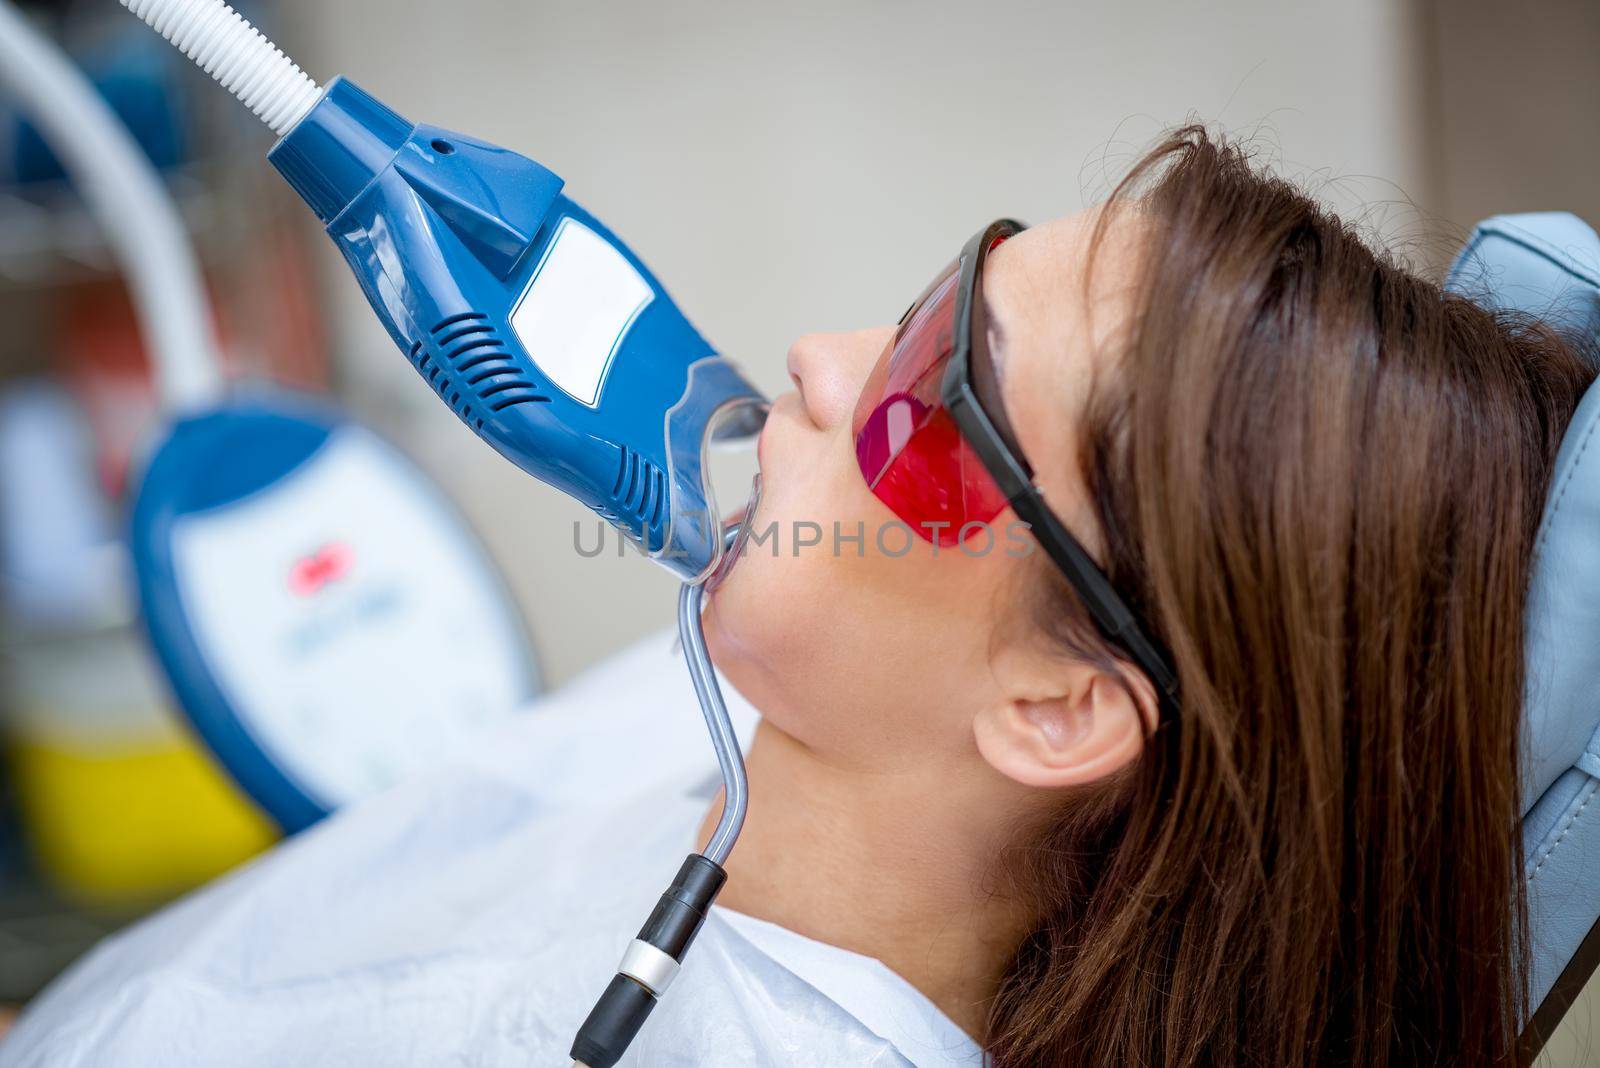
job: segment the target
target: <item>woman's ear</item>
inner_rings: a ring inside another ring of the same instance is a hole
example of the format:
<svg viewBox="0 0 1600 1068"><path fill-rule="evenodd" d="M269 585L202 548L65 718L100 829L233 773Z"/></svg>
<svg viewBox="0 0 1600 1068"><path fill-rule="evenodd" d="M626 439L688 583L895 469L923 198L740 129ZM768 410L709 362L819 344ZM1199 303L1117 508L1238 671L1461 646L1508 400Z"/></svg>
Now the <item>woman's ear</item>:
<svg viewBox="0 0 1600 1068"><path fill-rule="evenodd" d="M1132 763L1141 753L1147 731L1147 716L1137 696L1118 677L1085 663L1070 669L1059 696L1004 700L980 711L974 721L974 733L979 752L998 772L1024 785L1049 788L1083 785L1111 775ZM1129 683L1136 687L1145 680L1133 671Z"/></svg>

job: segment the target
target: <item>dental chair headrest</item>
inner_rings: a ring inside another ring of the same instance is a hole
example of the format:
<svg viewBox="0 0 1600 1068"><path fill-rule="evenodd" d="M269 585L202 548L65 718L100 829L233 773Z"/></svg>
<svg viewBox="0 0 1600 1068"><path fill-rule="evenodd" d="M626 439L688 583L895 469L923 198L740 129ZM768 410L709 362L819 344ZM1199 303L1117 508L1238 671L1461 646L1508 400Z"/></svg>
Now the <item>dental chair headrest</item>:
<svg viewBox="0 0 1600 1068"><path fill-rule="evenodd" d="M1562 773L1582 760L1600 722L1600 442L1589 448L1600 426L1600 392L1590 389L1564 439L1539 536L1528 623L1527 767L1523 809L1524 815ZM1566 335L1587 344L1600 335L1600 237L1582 221L1564 212L1497 217L1479 225L1450 273L1448 287L1488 306L1521 311L1540 317Z"/></svg>
<svg viewBox="0 0 1600 1068"><path fill-rule="evenodd" d="M1560 977L1560 996L1548 999L1556 1012L1540 1011L1529 1030L1544 1030L1565 1010L1574 982L1581 986L1593 964L1579 950L1600 916L1600 804L1589 804L1600 790L1600 386L1591 387L1582 400L1561 446L1538 538L1527 622L1526 756L1522 829L1529 891L1532 1007L1539 1007ZM1487 306L1534 314L1589 350L1600 337L1600 237L1584 222L1564 212L1495 217L1478 227L1450 272L1447 287Z"/></svg>

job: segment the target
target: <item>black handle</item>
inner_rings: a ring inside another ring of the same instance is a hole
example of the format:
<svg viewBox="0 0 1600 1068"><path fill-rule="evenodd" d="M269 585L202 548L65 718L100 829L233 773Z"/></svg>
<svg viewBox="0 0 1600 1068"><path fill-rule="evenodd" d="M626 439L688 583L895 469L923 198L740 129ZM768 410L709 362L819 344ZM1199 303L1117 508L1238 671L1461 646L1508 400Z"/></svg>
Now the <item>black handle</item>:
<svg viewBox="0 0 1600 1068"><path fill-rule="evenodd" d="M680 963L703 924L708 910L726 880L726 873L720 866L698 853L689 856L639 932L638 941L645 942ZM659 994L637 979L621 972L615 975L580 1028L571 1050L573 1060L591 1068L612 1068L619 1061L653 1009Z"/></svg>
<svg viewBox="0 0 1600 1068"><path fill-rule="evenodd" d="M579 1030L571 1049L572 1060L592 1068L612 1068L620 1059L656 1004L656 998L644 987L625 975L616 974Z"/></svg>

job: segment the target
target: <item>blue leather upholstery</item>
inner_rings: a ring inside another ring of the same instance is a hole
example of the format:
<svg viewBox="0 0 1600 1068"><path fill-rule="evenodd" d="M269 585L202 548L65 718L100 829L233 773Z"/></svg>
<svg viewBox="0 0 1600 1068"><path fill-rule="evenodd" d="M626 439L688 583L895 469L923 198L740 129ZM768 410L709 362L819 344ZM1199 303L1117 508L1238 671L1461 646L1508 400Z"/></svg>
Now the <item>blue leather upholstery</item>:
<svg viewBox="0 0 1600 1068"><path fill-rule="evenodd" d="M1528 618L1527 762L1522 825L1530 910L1531 1006L1539 1005L1600 915L1600 716L1600 385L1588 390L1564 439L1539 536ZM1600 335L1600 237L1584 222L1564 212L1495 217L1479 226L1452 269L1447 286L1487 305L1520 310L1539 316L1569 335L1593 343Z"/></svg>

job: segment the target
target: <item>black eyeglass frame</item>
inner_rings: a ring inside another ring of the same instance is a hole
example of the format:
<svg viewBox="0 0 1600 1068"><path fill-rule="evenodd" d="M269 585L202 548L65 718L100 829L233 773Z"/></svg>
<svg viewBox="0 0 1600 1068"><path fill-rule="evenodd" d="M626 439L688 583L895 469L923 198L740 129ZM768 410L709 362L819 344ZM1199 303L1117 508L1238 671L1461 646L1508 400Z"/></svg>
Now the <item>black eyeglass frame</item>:
<svg viewBox="0 0 1600 1068"><path fill-rule="evenodd" d="M1085 549L1048 506L1034 480L1033 469L1018 445L1001 402L998 380L989 350L985 308L979 296L985 260L995 244L1026 229L1025 223L1001 218L973 235L961 252L953 325L952 352L941 383L941 399L967 441L1019 517L1077 593L1102 636L1144 672L1154 686L1164 715L1175 715L1178 708L1177 675L1166 652L1150 638L1146 627ZM984 377L981 385L974 375L975 367Z"/></svg>

